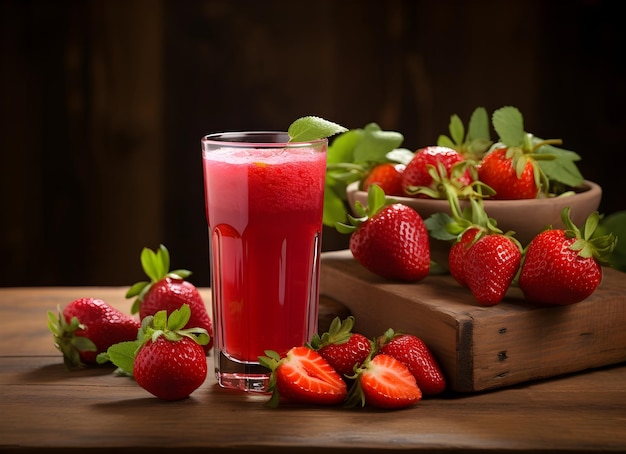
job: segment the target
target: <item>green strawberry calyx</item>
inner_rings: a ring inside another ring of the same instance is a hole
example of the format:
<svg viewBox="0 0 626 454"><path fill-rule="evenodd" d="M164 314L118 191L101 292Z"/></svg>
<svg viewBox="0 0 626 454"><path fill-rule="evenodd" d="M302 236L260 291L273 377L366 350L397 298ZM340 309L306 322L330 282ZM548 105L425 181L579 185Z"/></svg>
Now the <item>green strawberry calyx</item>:
<svg viewBox="0 0 626 454"><path fill-rule="evenodd" d="M571 219L570 215L571 207L565 207L561 214L562 221L565 226L565 236L568 238L575 238L574 242L570 247L571 251L576 251L581 258L593 258L601 263L608 263L608 258L617 245L617 237L612 232L602 235L596 235L596 230L600 222L600 214L596 211L590 214L585 221L582 230L575 225Z"/></svg>
<svg viewBox="0 0 626 454"><path fill-rule="evenodd" d="M276 379L276 371L283 360L277 352L272 350L265 350L265 356L259 356L258 359L260 365L270 370L270 375L268 383L267 392L271 393L271 396L266 405L271 408L276 408L279 406L280 396L277 386Z"/></svg>
<svg viewBox="0 0 626 454"><path fill-rule="evenodd" d="M335 317L332 321L327 332L323 333L321 336L317 333L314 334L310 342L306 345L315 350L318 350L328 345L340 345L350 341L355 320L354 316L349 316L342 322L339 317Z"/></svg>
<svg viewBox="0 0 626 454"><path fill-rule="evenodd" d="M131 298L136 297L131 308L131 314L135 314L139 312L139 308L144 297L154 284L165 278L169 277L175 279L185 279L193 273L185 269L169 270L170 264L170 257L169 252L165 246L161 244L156 252L146 247L141 251L140 260L144 271L151 281L141 281L134 284L130 287L125 296L127 298Z"/></svg>
<svg viewBox="0 0 626 454"><path fill-rule="evenodd" d="M479 161L484 155L493 143L490 134L489 128L490 126L487 111L484 107L477 107L473 112L469 120L467 134L462 121L458 115L454 114L450 117L449 130L450 137L443 134L438 137L437 145L454 149L460 153L465 159Z"/></svg>
<svg viewBox="0 0 626 454"><path fill-rule="evenodd" d="M368 189L368 195L367 204L365 207L360 201L356 201L354 205L354 210L358 217L348 214L348 223L338 222L335 225L338 232L345 234L350 234L359 228L361 224L372 218L388 205L394 203L394 199L387 199L383 189L376 184L372 184Z"/></svg>
<svg viewBox="0 0 626 454"><path fill-rule="evenodd" d="M68 324L59 306L56 314L49 310L47 314L48 318L48 327L53 335L55 347L62 353L65 366L71 370L81 368L85 366L80 359L80 351L96 352L97 348L94 342L88 338L83 336L77 336L76 331L86 329L85 325L81 324L77 317L73 316Z"/></svg>
<svg viewBox="0 0 626 454"><path fill-rule="evenodd" d="M200 345L207 345L210 340L209 332L203 328L184 328L191 316L191 310L189 304L183 304L180 308L172 311L168 317L166 309L159 311L153 315L144 317L136 340L117 343L109 347L106 352L101 353L95 358L100 365L109 361L118 367L117 374L132 376L135 356L142 347L149 341L155 342L159 337L163 337L172 342L180 341L184 337L190 338Z"/></svg>

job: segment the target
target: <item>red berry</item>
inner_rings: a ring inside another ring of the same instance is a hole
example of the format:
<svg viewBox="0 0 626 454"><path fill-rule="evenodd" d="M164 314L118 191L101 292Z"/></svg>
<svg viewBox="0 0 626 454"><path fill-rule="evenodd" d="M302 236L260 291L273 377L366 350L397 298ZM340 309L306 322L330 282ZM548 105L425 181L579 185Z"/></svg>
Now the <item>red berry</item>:
<svg viewBox="0 0 626 454"><path fill-rule="evenodd" d="M273 393L268 406L277 407L281 398L292 402L325 405L335 405L343 402L347 393L346 383L339 375L317 351L305 346L298 346L289 350L283 359L276 352L267 352L270 356L259 357L259 362L271 370L270 386L268 390Z"/></svg>
<svg viewBox="0 0 626 454"><path fill-rule="evenodd" d="M357 371L356 380L350 391L347 402L347 406L367 405L379 408L393 409L407 407L415 404L421 400L422 393L409 369L401 362L391 356L380 353L364 363Z"/></svg>
<svg viewBox="0 0 626 454"><path fill-rule="evenodd" d="M428 232L422 219L414 209L402 204L394 204L386 207L359 227L351 236L349 245L355 259L362 265L374 273L389 279L409 281L419 281L428 275L430 267L430 248Z"/></svg>
<svg viewBox="0 0 626 454"><path fill-rule="evenodd" d="M137 383L143 388L158 398L165 400L179 400L187 397L204 383L207 375L207 363L204 349L194 340L188 337L183 337L178 340L170 340L160 335L156 340L149 340L141 348L134 359L133 375Z"/></svg>
<svg viewBox="0 0 626 454"><path fill-rule="evenodd" d="M514 199L532 199L537 197L539 190L535 177L535 168L533 164L533 159L520 152L515 156L509 157L507 154L508 148L502 148L490 152L483 158L478 168L478 179L493 189L495 193L492 198L505 200ZM523 170L519 175L517 171L518 165L517 160L521 161Z"/></svg>
<svg viewBox="0 0 626 454"><path fill-rule="evenodd" d="M362 364L369 355L371 351L371 342L363 335L359 333L353 333L352 329L354 325L354 316L349 316L342 322L337 316L330 324L329 330L321 335L315 334L309 346L318 352L343 378L353 375L356 367Z"/></svg>
<svg viewBox="0 0 626 454"><path fill-rule="evenodd" d="M446 382L445 377L439 365L431 351L423 341L416 336L409 334L396 334L391 330L380 338L381 345L378 351L393 357L402 362L409 370L415 378L418 386L424 395L432 395L439 394L445 390L446 386Z"/></svg>
<svg viewBox="0 0 626 454"><path fill-rule="evenodd" d="M363 180L362 189L364 191L368 191L369 185L376 184L382 188L386 195L392 195L399 196L403 195L402 190L402 174L406 166L402 164L383 163L375 166Z"/></svg>
<svg viewBox="0 0 626 454"><path fill-rule="evenodd" d="M112 345L120 342L135 340L141 323L134 317L123 313L100 299L92 298L82 298L73 301L66 306L60 314L48 313L48 325L54 336L56 346L63 354L65 364L70 369L85 365L94 365L98 354L106 351Z"/></svg>
<svg viewBox="0 0 626 454"><path fill-rule="evenodd" d="M435 167L436 170L440 164L443 165L447 178L453 177L451 172L454 165L464 161L463 156L457 151L450 148L438 146L429 146L418 150L413 158L407 165L402 175L402 180L401 184L404 195L411 197L428 198L428 196L423 194L415 194L411 189L417 187L428 187L438 192L438 189L434 185L433 177L429 174L429 167ZM469 171L464 171L460 176L456 177L462 186L470 184L472 180Z"/></svg>
<svg viewBox="0 0 626 454"><path fill-rule="evenodd" d="M502 301L519 269L522 255L519 247L511 238L501 234L490 234L482 237L470 247L465 256L465 280L476 301L485 306L492 306Z"/></svg>

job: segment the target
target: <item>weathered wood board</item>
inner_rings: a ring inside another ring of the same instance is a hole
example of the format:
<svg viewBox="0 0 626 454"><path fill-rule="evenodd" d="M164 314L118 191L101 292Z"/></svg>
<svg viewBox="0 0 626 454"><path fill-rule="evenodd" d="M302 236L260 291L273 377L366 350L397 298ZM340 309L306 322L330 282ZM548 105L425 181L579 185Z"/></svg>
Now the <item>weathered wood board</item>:
<svg viewBox="0 0 626 454"><path fill-rule="evenodd" d="M472 392L497 388L621 362L626 360L626 274L606 267L601 285L588 299L574 305L550 307L532 305L526 302L519 288L511 287L504 301L495 306L485 307L476 303L468 289L461 287L450 275L430 276L418 283L401 283L389 281L372 274L355 261L348 250L322 253L320 293L347 306L356 321L355 329L371 338L390 328L414 334L423 339L437 357L446 375L451 391Z"/></svg>

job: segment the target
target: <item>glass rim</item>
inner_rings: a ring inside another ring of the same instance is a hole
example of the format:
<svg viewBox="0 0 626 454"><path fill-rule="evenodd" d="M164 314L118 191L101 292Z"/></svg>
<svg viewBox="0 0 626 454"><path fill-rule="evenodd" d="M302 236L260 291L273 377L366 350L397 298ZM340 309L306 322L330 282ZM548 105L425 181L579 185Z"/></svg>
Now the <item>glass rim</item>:
<svg viewBox="0 0 626 454"><path fill-rule="evenodd" d="M277 131L261 130L259 131L230 131L213 133L203 136L201 141L203 145L214 145L234 147L258 147L277 148L317 146L328 142L327 138L305 141L299 141L289 142L289 134L285 131Z"/></svg>

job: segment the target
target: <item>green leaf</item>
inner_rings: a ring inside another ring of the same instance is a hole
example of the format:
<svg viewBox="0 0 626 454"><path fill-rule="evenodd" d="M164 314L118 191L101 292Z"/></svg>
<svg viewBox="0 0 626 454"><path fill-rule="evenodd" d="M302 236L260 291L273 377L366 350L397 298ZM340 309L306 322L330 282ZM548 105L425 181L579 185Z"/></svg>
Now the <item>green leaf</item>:
<svg viewBox="0 0 626 454"><path fill-rule="evenodd" d="M457 114L453 114L450 119L449 127L450 135L451 133L451 138L454 144L459 145L463 144L465 136L465 131L463 123L459 116Z"/></svg>
<svg viewBox="0 0 626 454"><path fill-rule="evenodd" d="M617 211L601 219L599 228L594 234L598 236L605 235L611 233L617 238L615 246L608 258L608 262L611 267L623 272L626 272L626 211Z"/></svg>
<svg viewBox="0 0 626 454"><path fill-rule="evenodd" d="M584 178L576 164L581 158L577 153L559 148L549 145L543 145L536 150L536 155L540 156L543 154L555 156L552 160L537 160L540 167L549 180L558 182L574 188L582 186L584 182Z"/></svg>
<svg viewBox="0 0 626 454"><path fill-rule="evenodd" d="M488 142L490 143L490 125L487 110L483 107L477 107L473 112L470 118L466 140L467 142L480 141L481 143Z"/></svg>
<svg viewBox="0 0 626 454"><path fill-rule="evenodd" d="M190 270L182 269L179 269L171 271L167 274L167 276L179 279L185 279L192 275L192 273Z"/></svg>
<svg viewBox="0 0 626 454"><path fill-rule="evenodd" d="M374 184L369 187L368 193L368 197L367 201L369 217L373 217L378 211L384 207L387 202L385 194L382 188L376 184Z"/></svg>
<svg viewBox="0 0 626 454"><path fill-rule="evenodd" d="M167 329L172 331L179 330L185 327L188 322L190 318L191 314L190 306L187 304L183 304L179 309L172 311L168 318L167 323Z"/></svg>
<svg viewBox="0 0 626 454"><path fill-rule="evenodd" d="M387 152L386 158L390 161L395 162L406 165L412 160L415 155L414 151L404 148L396 148L388 153Z"/></svg>
<svg viewBox="0 0 626 454"><path fill-rule="evenodd" d="M125 296L126 298L130 298L139 295L141 292L149 283L148 281L141 281L132 285L127 292Z"/></svg>
<svg viewBox="0 0 626 454"><path fill-rule="evenodd" d="M437 146L440 146L455 149L456 145L448 136L444 135L440 135L437 140Z"/></svg>
<svg viewBox="0 0 626 454"><path fill-rule="evenodd" d="M137 350L141 345L141 341L128 341L115 344L111 346L107 349L107 354L111 362L126 373L132 375L135 355Z"/></svg>
<svg viewBox="0 0 626 454"><path fill-rule="evenodd" d="M332 136L347 131L347 128L333 122L314 116L307 116L298 119L292 123L288 129L288 134L290 138L289 142L304 142L316 140Z"/></svg>
<svg viewBox="0 0 626 454"><path fill-rule="evenodd" d="M404 139L403 135L398 132L392 131L382 131L378 125L374 123L370 123L366 127L360 141L356 145L354 152L354 162L358 163L363 162L371 162L380 163L386 161L387 154L400 146Z"/></svg>
<svg viewBox="0 0 626 454"><path fill-rule="evenodd" d="M435 239L446 241L452 241L456 239L457 235L450 233L447 227L453 220L448 214L442 212L438 213L434 213L423 221L428 231L430 236Z"/></svg>
<svg viewBox="0 0 626 454"><path fill-rule="evenodd" d="M156 253L150 249L144 246L141 253L140 260L145 273L150 278L152 282L157 282L161 278L160 269L161 267Z"/></svg>
<svg viewBox="0 0 626 454"><path fill-rule="evenodd" d="M323 224L327 226L334 227L337 222L345 222L347 218L347 211L344 200L339 197L335 192L326 190L324 196ZM345 184L344 186L344 192L345 190Z"/></svg>
<svg viewBox="0 0 626 454"><path fill-rule="evenodd" d="M168 319L166 310L160 310L154 314L153 321L152 319L152 324L155 329L163 330L167 328L167 319Z"/></svg>
<svg viewBox="0 0 626 454"><path fill-rule="evenodd" d="M156 263L158 271L159 279L163 277L168 273L170 266L170 255L168 249L162 244L160 244L159 248L156 254Z"/></svg>
<svg viewBox="0 0 626 454"><path fill-rule="evenodd" d="M521 113L517 108L510 106L506 106L494 111L492 118L493 127L499 136L500 141L508 147L522 147L526 136L524 129L523 117Z"/></svg>
<svg viewBox="0 0 626 454"><path fill-rule="evenodd" d="M327 164L346 163L350 163L354 162L354 149L364 134L363 129L353 129L341 134L333 140L331 145L329 145L327 155Z"/></svg>

